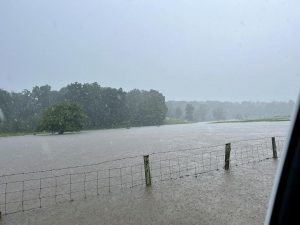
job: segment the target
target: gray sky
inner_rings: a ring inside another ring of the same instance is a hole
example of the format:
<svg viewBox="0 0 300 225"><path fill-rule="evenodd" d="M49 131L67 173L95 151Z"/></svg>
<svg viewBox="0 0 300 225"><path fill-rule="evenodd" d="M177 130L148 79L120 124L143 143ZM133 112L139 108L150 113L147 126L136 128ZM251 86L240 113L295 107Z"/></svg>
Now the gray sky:
<svg viewBox="0 0 300 225"><path fill-rule="evenodd" d="M270 101L296 99L300 85L300 0L274 0L270 1L254 0L143 0L68 0L0 0L0 88L17 91L24 89L30 89L35 85L50 84L54 90L73 82L98 82L101 86L122 87L126 90L135 88L160 90L168 100L227 100L231 101L254 100Z"/></svg>

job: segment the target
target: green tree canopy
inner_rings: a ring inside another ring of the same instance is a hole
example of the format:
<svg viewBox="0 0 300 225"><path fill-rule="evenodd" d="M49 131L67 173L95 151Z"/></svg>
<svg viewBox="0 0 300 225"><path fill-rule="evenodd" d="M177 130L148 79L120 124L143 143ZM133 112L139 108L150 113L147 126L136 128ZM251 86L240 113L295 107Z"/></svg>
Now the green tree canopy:
<svg viewBox="0 0 300 225"><path fill-rule="evenodd" d="M157 91L153 90L147 91L141 91L136 89L127 93L126 97L127 107L129 114L129 124L135 126L144 125L142 126L154 125L158 125L162 124L166 116L167 110L165 103L165 98L162 94Z"/></svg>
<svg viewBox="0 0 300 225"><path fill-rule="evenodd" d="M39 130L42 131L49 131L53 133L57 132L60 134L62 134L67 131L78 131L82 129L85 116L85 115L82 109L78 104L65 102L51 107L47 109L44 113L40 123Z"/></svg>
<svg viewBox="0 0 300 225"><path fill-rule="evenodd" d="M42 126L40 121L44 121L43 116L46 111L50 115L52 115L48 109L59 104L67 102L78 104L83 110L86 117L83 124L83 129L113 128L120 127L140 126L149 125L158 125L163 124L167 110L165 102L165 97L157 91L153 90L148 91L136 89L126 93L122 88L116 89L117 88L103 87L96 83L82 83L74 82L58 90L52 90L50 85L37 86L33 87L32 91L26 90L19 93L5 91L0 89L0 107L1 111L0 132L15 132L34 131L40 128L51 131L55 128ZM52 119L54 123L57 118L49 116L48 120Z"/></svg>

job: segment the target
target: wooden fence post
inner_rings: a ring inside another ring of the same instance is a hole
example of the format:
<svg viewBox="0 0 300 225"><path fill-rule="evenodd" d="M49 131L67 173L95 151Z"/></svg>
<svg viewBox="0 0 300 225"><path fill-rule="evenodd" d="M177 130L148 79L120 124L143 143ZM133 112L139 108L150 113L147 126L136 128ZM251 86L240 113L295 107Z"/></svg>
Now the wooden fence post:
<svg viewBox="0 0 300 225"><path fill-rule="evenodd" d="M230 155L231 147L231 143L227 143L225 146L225 164L224 168L225 170L229 170L230 162Z"/></svg>
<svg viewBox="0 0 300 225"><path fill-rule="evenodd" d="M277 156L277 148L275 138L276 137L272 137L272 146L273 154L273 158L275 159L279 158Z"/></svg>
<svg viewBox="0 0 300 225"><path fill-rule="evenodd" d="M151 177L150 166L149 159L149 155L144 155L146 156L143 156L144 161L144 165L145 175L146 186L151 186Z"/></svg>

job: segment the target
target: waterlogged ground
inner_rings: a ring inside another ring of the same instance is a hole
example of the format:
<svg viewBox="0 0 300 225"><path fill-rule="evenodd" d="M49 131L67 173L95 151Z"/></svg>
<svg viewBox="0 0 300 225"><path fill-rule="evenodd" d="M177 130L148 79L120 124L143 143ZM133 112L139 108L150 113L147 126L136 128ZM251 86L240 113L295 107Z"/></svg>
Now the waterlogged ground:
<svg viewBox="0 0 300 225"><path fill-rule="evenodd" d="M193 177L155 183L152 188L138 187L122 192L110 193L77 201L61 203L54 207L49 207L5 216L0 224L124 224L263 224L267 205L271 190L277 162L272 159L257 163L253 163L231 168L229 173L222 170L216 171ZM256 123L213 124L203 123L124 129L93 131L82 132L77 134L38 136L6 137L0 139L0 168L1 174L86 164L122 157L194 147L221 144L237 140L274 136L283 136L287 134L289 122L260 122Z"/></svg>

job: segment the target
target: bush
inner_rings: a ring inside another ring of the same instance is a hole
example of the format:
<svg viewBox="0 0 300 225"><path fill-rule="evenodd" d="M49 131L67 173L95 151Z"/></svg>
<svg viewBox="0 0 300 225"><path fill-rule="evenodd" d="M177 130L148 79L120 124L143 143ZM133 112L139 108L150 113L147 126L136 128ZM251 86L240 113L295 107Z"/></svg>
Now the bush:
<svg viewBox="0 0 300 225"><path fill-rule="evenodd" d="M85 115L81 107L77 104L65 102L51 107L47 109L44 113L42 118L40 122L38 130L41 131L48 131L53 133L57 132L60 134L62 134L67 131L78 131L82 129L84 120L85 119Z"/></svg>

